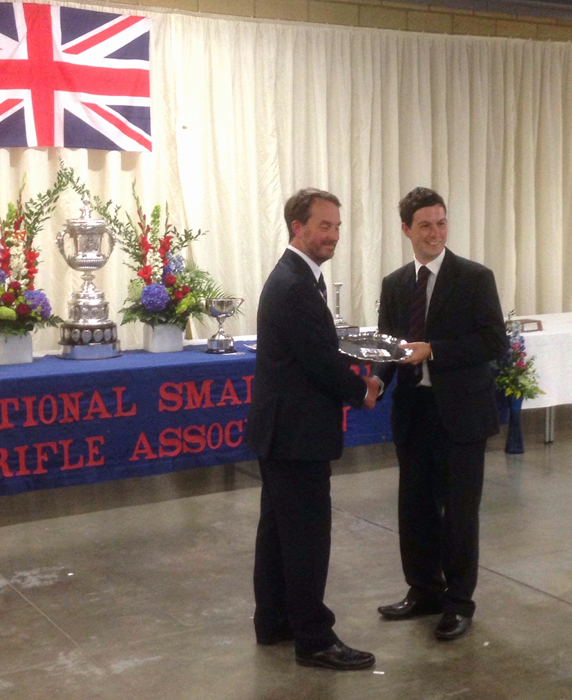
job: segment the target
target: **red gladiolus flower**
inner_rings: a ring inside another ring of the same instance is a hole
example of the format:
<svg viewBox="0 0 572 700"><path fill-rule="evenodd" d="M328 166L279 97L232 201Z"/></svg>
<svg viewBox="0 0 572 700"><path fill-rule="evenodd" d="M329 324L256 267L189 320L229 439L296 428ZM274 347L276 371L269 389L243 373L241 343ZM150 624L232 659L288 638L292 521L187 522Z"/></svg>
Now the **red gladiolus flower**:
<svg viewBox="0 0 572 700"><path fill-rule="evenodd" d="M185 295L189 294L191 290L190 289L187 284L182 287L182 291Z"/></svg>
<svg viewBox="0 0 572 700"><path fill-rule="evenodd" d="M146 266L143 268L137 273L139 277L140 277L145 280L146 285L152 284L151 283L152 271L152 267L150 266Z"/></svg>
<svg viewBox="0 0 572 700"><path fill-rule="evenodd" d="M31 250L27 250L29 251L26 251L26 260L27 264L33 266L37 259L38 259L39 255L40 254L35 251Z"/></svg>
<svg viewBox="0 0 572 700"><path fill-rule="evenodd" d="M9 292L5 292L1 297L2 303L6 306L11 306L14 302L16 298L16 297L13 293Z"/></svg>
<svg viewBox="0 0 572 700"><path fill-rule="evenodd" d="M25 316L29 314L30 312L30 308L26 303L22 303L17 306L15 310L18 316Z"/></svg>
<svg viewBox="0 0 572 700"><path fill-rule="evenodd" d="M176 300L174 301L179 301L184 298L184 295L182 291L179 290L174 292L173 297Z"/></svg>
<svg viewBox="0 0 572 700"><path fill-rule="evenodd" d="M171 274L167 274L164 279L165 286L170 287L171 287L175 285L177 280L176 279L175 275Z"/></svg>
<svg viewBox="0 0 572 700"><path fill-rule="evenodd" d="M141 247L143 250L146 255L152 248L152 246L149 241L147 237L148 236L143 235L141 238Z"/></svg>
<svg viewBox="0 0 572 700"><path fill-rule="evenodd" d="M19 292L21 289L21 285L19 281L13 280L15 281L10 282L9 287L9 289L16 291L14 292Z"/></svg>

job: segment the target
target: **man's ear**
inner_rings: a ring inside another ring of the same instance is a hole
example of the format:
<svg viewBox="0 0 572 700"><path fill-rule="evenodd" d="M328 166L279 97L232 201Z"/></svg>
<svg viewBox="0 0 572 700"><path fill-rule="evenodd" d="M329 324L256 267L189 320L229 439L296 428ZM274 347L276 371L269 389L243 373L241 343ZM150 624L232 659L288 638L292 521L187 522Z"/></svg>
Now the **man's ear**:
<svg viewBox="0 0 572 700"><path fill-rule="evenodd" d="M299 234L302 229L304 225L298 220L294 220L291 225L292 231L295 237Z"/></svg>
<svg viewBox="0 0 572 700"><path fill-rule="evenodd" d="M410 238L410 229L405 222L402 222L402 230L406 237Z"/></svg>

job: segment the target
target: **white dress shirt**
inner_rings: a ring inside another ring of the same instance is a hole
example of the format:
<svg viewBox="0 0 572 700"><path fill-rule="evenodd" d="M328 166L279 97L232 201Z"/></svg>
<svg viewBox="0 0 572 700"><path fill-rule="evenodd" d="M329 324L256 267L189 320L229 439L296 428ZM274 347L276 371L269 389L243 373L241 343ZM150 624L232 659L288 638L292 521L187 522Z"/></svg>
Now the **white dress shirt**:
<svg viewBox="0 0 572 700"><path fill-rule="evenodd" d="M299 249L289 244L286 249L290 250L298 255L308 264L314 275L316 279L316 282L318 282L321 275L322 274L319 266L312 259Z"/></svg>

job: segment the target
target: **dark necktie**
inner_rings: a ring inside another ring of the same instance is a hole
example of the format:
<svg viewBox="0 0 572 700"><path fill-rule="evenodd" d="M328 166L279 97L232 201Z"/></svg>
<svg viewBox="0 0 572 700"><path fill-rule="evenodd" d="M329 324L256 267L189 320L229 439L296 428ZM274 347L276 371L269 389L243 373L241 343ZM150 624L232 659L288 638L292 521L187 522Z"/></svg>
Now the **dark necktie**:
<svg viewBox="0 0 572 700"><path fill-rule="evenodd" d="M417 280L410 308L409 331L407 337L408 342L424 341L427 292L427 283L430 272L426 266L421 266L418 271ZM416 385L420 382L423 376L422 364L412 365L412 382Z"/></svg>
<svg viewBox="0 0 572 700"><path fill-rule="evenodd" d="M426 266L420 266L418 273L415 288L410 307L409 328L407 339L410 342L424 341L427 292L427 283L430 272Z"/></svg>
<svg viewBox="0 0 572 700"><path fill-rule="evenodd" d="M325 302L327 303L327 290L323 274L320 274L320 276L317 283L318 288L323 297Z"/></svg>

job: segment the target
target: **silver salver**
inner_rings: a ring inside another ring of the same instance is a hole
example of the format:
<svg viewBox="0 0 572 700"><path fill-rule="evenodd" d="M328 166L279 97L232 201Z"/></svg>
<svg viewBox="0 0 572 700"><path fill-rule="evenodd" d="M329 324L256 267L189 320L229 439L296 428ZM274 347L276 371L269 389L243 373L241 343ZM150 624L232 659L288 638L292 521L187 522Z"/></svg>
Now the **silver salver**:
<svg viewBox="0 0 572 700"><path fill-rule="evenodd" d="M383 363L403 360L412 354L412 349L402 347L406 341L392 336L380 333L376 331L345 335L339 339L339 348L340 352L362 362L377 363Z"/></svg>

